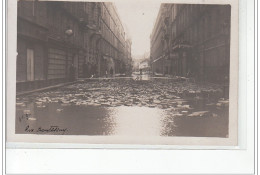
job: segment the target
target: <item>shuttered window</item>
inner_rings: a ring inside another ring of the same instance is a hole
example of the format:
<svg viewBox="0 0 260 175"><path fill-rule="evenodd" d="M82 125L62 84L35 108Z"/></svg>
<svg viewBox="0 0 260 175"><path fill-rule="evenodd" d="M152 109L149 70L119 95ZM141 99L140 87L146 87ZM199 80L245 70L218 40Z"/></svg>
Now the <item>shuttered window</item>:
<svg viewBox="0 0 260 175"><path fill-rule="evenodd" d="M66 66L66 55L65 51L57 49L51 48L50 47L48 55L49 59L48 70L48 79L65 78ZM71 63L71 55L69 60L70 65Z"/></svg>

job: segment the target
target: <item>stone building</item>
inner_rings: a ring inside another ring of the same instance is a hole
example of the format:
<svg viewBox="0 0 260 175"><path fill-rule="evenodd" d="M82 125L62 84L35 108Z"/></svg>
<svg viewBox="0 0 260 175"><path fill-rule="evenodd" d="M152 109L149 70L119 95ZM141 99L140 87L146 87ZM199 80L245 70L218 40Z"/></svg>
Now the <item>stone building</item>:
<svg viewBox="0 0 260 175"><path fill-rule="evenodd" d="M105 70L110 71L112 67L115 74L122 73L124 73L125 62L124 60L127 56L125 51L125 47L130 45L127 45L128 41L126 39L126 34L121 20L119 16L116 8L114 4L110 2L104 2L100 3L96 3L101 6L101 19L100 23L101 31L102 35L100 44L99 46L101 50L101 59L104 60L106 67L102 69ZM101 71L101 75L104 75L104 71L103 74Z"/></svg>
<svg viewBox="0 0 260 175"><path fill-rule="evenodd" d="M132 42L130 38L128 37L126 38L125 51L125 58L124 62L125 66L125 71L128 76L130 76L132 71L132 61L131 48Z"/></svg>
<svg viewBox="0 0 260 175"><path fill-rule="evenodd" d="M231 9L229 5L217 5L195 4L161 4L158 16L151 37L151 58L152 68L154 72L173 75L196 78L197 80L206 81L222 82L227 81L229 74L230 50L230 23Z"/></svg>
<svg viewBox="0 0 260 175"><path fill-rule="evenodd" d="M113 74L125 73L126 62L131 59L131 42L129 43L130 39L126 37L126 33L123 26L122 22L119 16L116 8L114 4L110 2L90 2L85 4L88 10L88 14L91 14L91 20L87 26L90 32L85 34L88 35L89 47L88 46L89 51L89 55L86 62L96 62L98 66L98 72L97 70L99 76L104 76L108 72L113 70Z"/></svg>
<svg viewBox="0 0 260 175"><path fill-rule="evenodd" d="M75 2L53 1L18 1L17 32L17 91L21 91L33 89L68 81L72 81L79 77L102 76L112 68L114 73L118 73L125 57L125 45L127 45L124 29L120 20L119 16L113 3L105 2Z"/></svg>
<svg viewBox="0 0 260 175"><path fill-rule="evenodd" d="M164 55L163 46L163 40L164 36L163 29L164 24L162 19L164 18L164 10L163 5L161 5L156 20L154 27L150 36L150 53L151 65L153 73L162 73L164 72L163 68L164 68L163 64L164 66L165 59L163 59L163 53Z"/></svg>
<svg viewBox="0 0 260 175"><path fill-rule="evenodd" d="M75 79L80 73L79 66L80 60L84 60L84 52L85 52L83 35L84 33L84 27L81 25L83 21L82 22L81 16L86 22L87 18L87 15L83 13L82 9L80 8L82 4L69 4L69 2L25 1L18 1L17 38L17 91L21 91L34 89Z"/></svg>

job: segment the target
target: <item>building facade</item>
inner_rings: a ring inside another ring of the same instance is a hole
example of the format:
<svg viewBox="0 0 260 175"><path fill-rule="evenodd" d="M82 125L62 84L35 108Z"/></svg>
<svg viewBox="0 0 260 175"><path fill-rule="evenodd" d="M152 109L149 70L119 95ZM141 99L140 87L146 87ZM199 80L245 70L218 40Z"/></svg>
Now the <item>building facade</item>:
<svg viewBox="0 0 260 175"><path fill-rule="evenodd" d="M164 68L163 64L164 64L165 59L163 59L163 53L164 55L163 46L163 40L164 36L163 29L164 24L162 19L164 18L164 10L163 5L161 5L156 20L152 33L150 36L150 55L152 72L155 73L162 73L164 72L163 68Z"/></svg>
<svg viewBox="0 0 260 175"><path fill-rule="evenodd" d="M128 52L125 52L125 46L132 48L125 36L125 32L115 7L113 3L105 2L74 2L52 1L18 1L17 32L17 91L30 90L63 82L76 80L76 78L96 76L97 77L104 76L108 71L113 70L113 74L118 73L125 63L125 58L131 59Z"/></svg>
<svg viewBox="0 0 260 175"><path fill-rule="evenodd" d="M124 70L127 76L131 76L132 70L132 59L131 48L132 42L130 38L128 37L126 38L125 51L125 57L124 62L125 66L125 70Z"/></svg>
<svg viewBox="0 0 260 175"><path fill-rule="evenodd" d="M102 38L101 45L101 53L103 54L103 58L107 64L104 64L108 66L103 70L111 71L112 68L114 72L116 74L122 73L125 73L125 69L126 65L125 59L127 58L127 52L125 52L126 48L129 46L126 38L126 34L121 20L114 4L110 2L105 2L101 3L102 10L101 11L101 31L103 39Z"/></svg>
<svg viewBox="0 0 260 175"><path fill-rule="evenodd" d="M231 9L229 5L183 4L162 4L151 36L151 60L153 72L188 77L192 77L202 81L209 81L220 82L227 81L229 74L230 50L230 23Z"/></svg>

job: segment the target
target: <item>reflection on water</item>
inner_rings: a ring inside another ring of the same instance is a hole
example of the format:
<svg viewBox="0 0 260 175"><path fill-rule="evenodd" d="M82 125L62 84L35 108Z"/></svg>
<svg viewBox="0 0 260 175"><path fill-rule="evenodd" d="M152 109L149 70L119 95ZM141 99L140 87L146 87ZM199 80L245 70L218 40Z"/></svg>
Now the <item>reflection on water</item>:
<svg viewBox="0 0 260 175"><path fill-rule="evenodd" d="M49 134L88 135L109 135L132 136L195 136L224 137L228 137L228 101L221 100L213 95L209 96L194 94L192 90L188 93L173 93L171 86L168 91L165 87L170 85L167 81L166 84L153 85L156 88L149 91L143 84L135 84L130 90L125 88L123 84L118 83L114 85L110 83L111 88L104 84L104 87L99 87L95 84L88 83L87 85L83 84L73 85L73 88L63 89L26 96L17 99L16 112L16 133L37 134ZM175 87L180 86L174 83ZM159 89L163 89L162 93ZM108 90L104 89L105 86Z"/></svg>
<svg viewBox="0 0 260 175"><path fill-rule="evenodd" d="M163 110L155 108L141 107L126 107L122 106L124 107L113 108L109 108L111 112L112 110L114 115L111 115L114 120L113 122L116 123L113 135L124 135L129 136L127 135L138 136L156 136L161 135L161 119L164 115L163 114Z"/></svg>
<svg viewBox="0 0 260 175"><path fill-rule="evenodd" d="M17 107L16 133L30 133L32 132L25 131L26 127L30 125L30 129L35 129L32 133L41 134L58 134L81 135L122 135L129 136L127 135L136 136L205 136L226 137L228 128L227 109L225 113L219 111L215 111L215 116L208 114L210 116L204 116L188 117L174 109L164 109L144 107L130 107L126 106L114 107L79 106L74 105L68 106L62 106L57 103L48 103L45 108L39 108L31 102L25 108ZM67 129L67 132L39 132L38 129L48 129L52 126L57 126L61 129ZM19 120L19 117L24 116L24 109L28 109L33 112L27 120L26 118ZM62 111L56 110L62 107Z"/></svg>
<svg viewBox="0 0 260 175"><path fill-rule="evenodd" d="M141 74L143 75L137 74L133 74L132 77L132 79L137 80L149 80L152 78L148 75L150 74Z"/></svg>
<svg viewBox="0 0 260 175"><path fill-rule="evenodd" d="M32 104L28 105L26 109L36 112L32 115L36 117L34 121L25 119L21 120L21 122L17 119L16 129L17 133L26 133L24 130L28 125L36 131L39 127L43 128L48 129L52 126L59 126L59 128L68 128L68 134L76 135L80 134L85 135L156 135L154 136L160 135L161 123L160 119L162 118L163 114L163 110L154 108L142 107L127 107L125 106L117 107L73 106L67 106L61 111L56 111L61 107L59 104L51 103L44 108L38 108ZM23 109L17 107L17 117L23 116ZM52 133L52 132L48 134L63 134L61 133Z"/></svg>

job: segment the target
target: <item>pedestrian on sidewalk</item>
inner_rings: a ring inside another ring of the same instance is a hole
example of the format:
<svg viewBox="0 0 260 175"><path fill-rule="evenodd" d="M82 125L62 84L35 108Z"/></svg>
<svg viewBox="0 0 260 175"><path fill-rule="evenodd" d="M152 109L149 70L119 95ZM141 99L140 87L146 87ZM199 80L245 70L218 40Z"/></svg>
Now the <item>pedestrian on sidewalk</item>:
<svg viewBox="0 0 260 175"><path fill-rule="evenodd" d="M110 74L112 78L113 76L113 68L111 66L110 70Z"/></svg>
<svg viewBox="0 0 260 175"><path fill-rule="evenodd" d="M106 69L105 75L107 79L108 77L108 71Z"/></svg>
<svg viewBox="0 0 260 175"><path fill-rule="evenodd" d="M88 72L89 72L88 68L88 64L85 62L83 65L83 76L84 78L88 78Z"/></svg>
<svg viewBox="0 0 260 175"><path fill-rule="evenodd" d="M75 68L73 64L72 63L69 69L69 81L75 81Z"/></svg>

